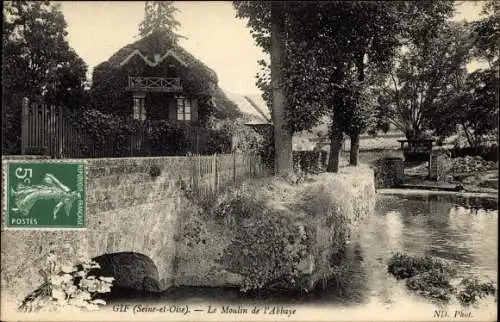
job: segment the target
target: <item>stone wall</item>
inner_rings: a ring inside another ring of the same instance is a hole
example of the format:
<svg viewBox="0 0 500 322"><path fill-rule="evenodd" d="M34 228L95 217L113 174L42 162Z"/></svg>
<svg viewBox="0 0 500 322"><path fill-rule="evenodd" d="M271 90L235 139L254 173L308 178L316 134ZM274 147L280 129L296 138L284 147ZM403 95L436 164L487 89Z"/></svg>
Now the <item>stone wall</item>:
<svg viewBox="0 0 500 322"><path fill-rule="evenodd" d="M134 252L146 255L156 264L159 274L158 281L149 287L156 289L164 289L172 283L175 275L174 269L175 245L178 218L182 218L183 214L190 211L192 206L178 187L180 178L190 180L190 168L183 157L150 158L87 159L87 229L79 231L17 230L4 230L4 216L2 216L1 270L2 298L18 301L40 285L42 280L38 272L46 255L51 250L63 258L74 260L80 257L91 258L105 254L120 252ZM136 287L143 284L143 273L134 275L134 264L127 271L130 277L121 281L123 287ZM151 176L151 167L160 168L159 176Z"/></svg>
<svg viewBox="0 0 500 322"><path fill-rule="evenodd" d="M116 276L116 286L154 291L164 290L173 284L182 285L238 286L241 282L241 276L225 269L217 260L231 242L223 226L208 221L202 224L204 239L192 247L188 246L181 228L193 214L199 214L203 211L187 197L180 187L189 184L191 166L184 157L87 159L87 229L75 231L23 230L5 230L2 216L1 271L2 299L17 303L43 283L39 271L43 266L46 255L51 251L62 258L73 261L82 258L103 258L101 255L120 254L104 258L104 262L114 263L114 274L123 274L128 277ZM372 201L373 187L373 173L355 171L347 175L342 172L332 178L348 184L342 189L350 191L344 201L349 207L362 205L359 200ZM364 212L368 210L355 210L354 213Z"/></svg>

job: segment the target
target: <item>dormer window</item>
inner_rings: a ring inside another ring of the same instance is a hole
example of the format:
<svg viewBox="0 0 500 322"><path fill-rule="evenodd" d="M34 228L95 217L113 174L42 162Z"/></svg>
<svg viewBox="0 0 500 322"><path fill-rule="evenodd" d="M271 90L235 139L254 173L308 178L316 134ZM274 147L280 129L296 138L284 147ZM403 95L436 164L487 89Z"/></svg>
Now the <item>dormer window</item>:
<svg viewBox="0 0 500 322"><path fill-rule="evenodd" d="M191 100L187 99L183 97L179 97L178 99L177 97L177 120L180 121L190 121L191 119L191 111L192 107Z"/></svg>

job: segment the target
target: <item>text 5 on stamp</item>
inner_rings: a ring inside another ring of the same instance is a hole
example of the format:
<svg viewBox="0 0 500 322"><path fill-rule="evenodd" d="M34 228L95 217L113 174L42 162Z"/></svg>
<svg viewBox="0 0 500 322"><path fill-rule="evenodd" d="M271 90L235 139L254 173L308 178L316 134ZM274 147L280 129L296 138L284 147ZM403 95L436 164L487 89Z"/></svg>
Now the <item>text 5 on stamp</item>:
<svg viewBox="0 0 500 322"><path fill-rule="evenodd" d="M37 162L11 162L7 164L4 185L6 203L5 222L7 228L28 229L44 228L55 229L76 229L85 228L86 220L86 205L85 201L86 193L86 171L84 162Z"/></svg>

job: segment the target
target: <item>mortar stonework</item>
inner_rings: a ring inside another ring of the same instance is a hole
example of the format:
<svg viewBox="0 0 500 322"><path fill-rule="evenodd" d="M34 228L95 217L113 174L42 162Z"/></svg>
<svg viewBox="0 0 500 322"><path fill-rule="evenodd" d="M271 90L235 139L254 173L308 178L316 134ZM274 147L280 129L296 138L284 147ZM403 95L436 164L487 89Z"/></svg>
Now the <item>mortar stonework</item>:
<svg viewBox="0 0 500 322"><path fill-rule="evenodd" d="M158 268L159 276L158 286L162 289L168 288L175 276L173 269L175 250L175 237L178 219L188 207L185 198L181 198L182 192L177 186L179 179L190 182L190 166L181 158L173 157L157 158L148 158L87 159L87 229L81 231L5 230L2 224L1 262L2 266L1 277L2 297L18 302L42 283L42 279L38 272L43 266L43 260L51 249L62 258L73 260L80 258L91 258L105 254L120 252L135 252L143 254L151 258ZM131 277L124 287L141 285L143 276L133 274L134 268L130 267ZM152 165L158 166L161 170L160 176L152 177L149 172Z"/></svg>

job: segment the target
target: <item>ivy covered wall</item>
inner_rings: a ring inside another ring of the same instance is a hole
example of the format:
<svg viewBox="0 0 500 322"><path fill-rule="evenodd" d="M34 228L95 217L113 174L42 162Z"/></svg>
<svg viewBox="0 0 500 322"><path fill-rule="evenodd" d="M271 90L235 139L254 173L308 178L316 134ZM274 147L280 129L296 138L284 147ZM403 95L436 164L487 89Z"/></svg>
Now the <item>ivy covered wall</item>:
<svg viewBox="0 0 500 322"><path fill-rule="evenodd" d="M102 112L120 115L132 115L133 108L132 92L127 90L129 76L163 77L180 77L182 92L178 93L189 99L196 99L198 103L198 119L201 125L206 125L210 117L217 111L211 101L217 91L217 74L178 45L173 45L165 34L157 32L124 47L106 61L97 66L94 70L92 83L91 96L92 106ZM149 98L146 103L156 103L150 104L151 114L159 117L163 115L162 109L168 109L168 101L173 98L174 93L148 93ZM133 56L122 67L121 63L131 55L135 50L139 50L142 55L151 62L155 62L155 56L163 57L169 51L174 54L168 56L155 66L149 66L140 55ZM156 102L165 101L164 108Z"/></svg>

